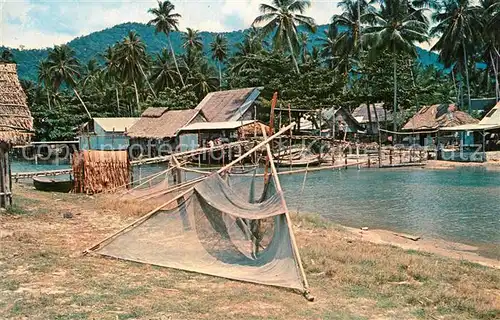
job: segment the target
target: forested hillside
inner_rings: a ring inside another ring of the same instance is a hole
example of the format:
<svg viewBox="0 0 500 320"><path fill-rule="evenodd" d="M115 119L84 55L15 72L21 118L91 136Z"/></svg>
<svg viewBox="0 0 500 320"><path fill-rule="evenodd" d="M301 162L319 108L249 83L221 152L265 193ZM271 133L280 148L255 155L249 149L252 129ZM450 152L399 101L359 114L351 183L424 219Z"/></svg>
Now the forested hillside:
<svg viewBox="0 0 500 320"><path fill-rule="evenodd" d="M107 47L113 45L121 40L132 30L136 31L144 43L149 54L157 53L166 47L167 40L165 34L155 34L154 27L141 23L124 23L110 28L77 38L67 43L75 52L78 59L85 65L91 59L103 53ZM35 81L37 77L37 68L41 60L47 57L48 49L40 49L26 50L10 49L18 66L18 70L20 78ZM442 65L438 62L439 58L437 54L417 47L418 55L418 60L423 66L434 65L441 69ZM233 54L236 50L235 44L243 42L244 34L249 30L241 30L223 33L227 39L228 43L229 54ZM310 35L310 40L308 44L309 49L318 44L320 39L329 26L321 25L315 33ZM171 39L174 49L177 54L183 53L182 42L182 32L171 32ZM217 34L212 32L200 32L204 50L207 55L209 50L209 45Z"/></svg>
<svg viewBox="0 0 500 320"><path fill-rule="evenodd" d="M471 97L500 97L498 71L500 67L500 34L495 31L500 29L500 0L482 3L482 8L476 7L466 1L458 3L440 0L436 9L421 1L381 1L378 8L363 0L343 0L338 3L342 13L332 15L330 25L316 25L314 17L306 16L311 0L268 0L269 4L260 4L260 14L249 29L219 34L204 32L189 27L180 32L176 31L182 18L170 1L159 1L156 6L148 10L151 25L128 23L95 33L46 50L2 50L2 61L16 61L34 119L37 140L53 140L72 139L80 125L92 117L113 117L139 116L147 107L167 107L173 109L191 109L211 91L249 87L263 87L258 118L269 121L269 102L274 92L278 92L280 105L312 110L311 117L318 108L342 106L352 110L362 104L380 102L393 113L392 130L398 131L406 120L424 105L455 103L459 109L472 111ZM417 44L437 40L433 47L439 55L420 49ZM431 20L424 12L433 10Z"/></svg>

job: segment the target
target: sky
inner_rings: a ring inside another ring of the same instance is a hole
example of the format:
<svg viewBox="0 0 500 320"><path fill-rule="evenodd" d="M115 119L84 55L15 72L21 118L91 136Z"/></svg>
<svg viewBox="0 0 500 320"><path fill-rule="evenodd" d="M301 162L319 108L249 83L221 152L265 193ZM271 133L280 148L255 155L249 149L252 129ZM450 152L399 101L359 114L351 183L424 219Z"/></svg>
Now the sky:
<svg viewBox="0 0 500 320"><path fill-rule="evenodd" d="M145 23L153 17L147 12L148 8L157 6L156 0L140 0L136 1L126 0L103 0L99 1L81 0L0 0L1 21L0 38L0 45L16 48L44 48L65 43L77 37L86 35L125 22L141 22ZM180 22L180 29L184 30L189 27L204 31L220 32L238 30L248 28L259 13L258 8L259 4L270 0L170 0L176 7L175 11L182 15ZM312 6L305 14L314 17L319 25L327 23L333 14L341 12L337 7L337 1L327 0L312 0Z"/></svg>

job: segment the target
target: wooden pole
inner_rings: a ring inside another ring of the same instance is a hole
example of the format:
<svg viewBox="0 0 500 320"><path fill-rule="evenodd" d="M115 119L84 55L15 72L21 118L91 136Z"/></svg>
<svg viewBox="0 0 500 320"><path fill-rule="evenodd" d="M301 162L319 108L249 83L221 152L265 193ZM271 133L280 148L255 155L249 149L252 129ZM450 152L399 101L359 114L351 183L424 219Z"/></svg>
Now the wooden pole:
<svg viewBox="0 0 500 320"><path fill-rule="evenodd" d="M482 162L486 162L487 161L486 154L486 150L485 146L486 148L485 130L483 130L482 133L482 145L483 157Z"/></svg>
<svg viewBox="0 0 500 320"><path fill-rule="evenodd" d="M143 216L114 233L83 251L83 255L84 254L90 253L90 251L94 250L100 246L100 245L108 240L117 236L122 233L129 228L142 222L153 215L158 211L194 190L194 187L193 187L189 189L170 200L164 203Z"/></svg>
<svg viewBox="0 0 500 320"><path fill-rule="evenodd" d="M357 162L359 163L360 156L359 153L359 146L357 142L356 144L356 152ZM358 163L357 169L360 170L360 166Z"/></svg>
<svg viewBox="0 0 500 320"><path fill-rule="evenodd" d="M9 156L9 152L7 152L6 155L6 160L8 169L7 174L7 176L9 184L8 183L9 189L9 196L8 194L9 205L12 205L12 178L11 165Z"/></svg>
<svg viewBox="0 0 500 320"><path fill-rule="evenodd" d="M5 158L4 153L5 155L5 148L6 144L2 143L0 146L0 198L0 207L5 209L6 205L6 186L5 171L6 167Z"/></svg>
<svg viewBox="0 0 500 320"><path fill-rule="evenodd" d="M284 196L282 188L277 173L276 167L275 167L272 154L271 149L268 143L266 143L266 148L270 161L270 165L273 179L275 183L276 190L280 196L282 206L285 210L285 215L287 223L289 229L290 237L295 257L297 261L300 272L301 273L304 287L305 288L304 295L309 301L313 301L314 297L310 296L309 291L309 286L298 249L293 229L292 223ZM265 127L261 126L263 133L264 138L266 138Z"/></svg>
<svg viewBox="0 0 500 320"><path fill-rule="evenodd" d="M293 158L291 153L292 147L292 142L293 130L290 130L289 147L289 156L290 166L290 170L292 170L292 160ZM289 123L290 125L292 123L292 119L291 106L289 102L288 107Z"/></svg>

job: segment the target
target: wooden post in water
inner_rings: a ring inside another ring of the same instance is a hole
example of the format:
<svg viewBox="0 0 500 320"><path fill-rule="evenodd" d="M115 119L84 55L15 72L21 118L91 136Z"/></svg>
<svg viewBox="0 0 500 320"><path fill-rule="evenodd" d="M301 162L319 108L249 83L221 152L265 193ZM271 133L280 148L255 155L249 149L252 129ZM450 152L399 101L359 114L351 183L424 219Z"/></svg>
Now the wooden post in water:
<svg viewBox="0 0 500 320"><path fill-rule="evenodd" d="M345 166L346 164L345 169L349 168L348 167L347 165L348 163L347 154L348 152L346 148L344 150L344 156Z"/></svg>
<svg viewBox="0 0 500 320"><path fill-rule="evenodd" d="M356 143L356 158L358 163L357 168L359 170L360 170L360 166L359 161L360 157L359 152L359 146L357 142Z"/></svg>

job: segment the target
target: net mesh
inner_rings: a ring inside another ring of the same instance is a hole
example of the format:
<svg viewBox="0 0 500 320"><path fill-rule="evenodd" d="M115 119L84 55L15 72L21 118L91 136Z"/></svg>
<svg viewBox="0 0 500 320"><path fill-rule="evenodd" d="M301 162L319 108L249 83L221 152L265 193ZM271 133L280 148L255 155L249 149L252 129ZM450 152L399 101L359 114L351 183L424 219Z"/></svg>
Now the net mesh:
<svg viewBox="0 0 500 320"><path fill-rule="evenodd" d="M137 226L113 238L99 247L96 252L103 255L139 262L168 267L250 282L304 290L303 281L294 252L284 207L279 196L271 185L266 188L256 186L254 177L246 178L223 177L214 174L195 186L193 191L176 200L176 205L159 211Z"/></svg>

